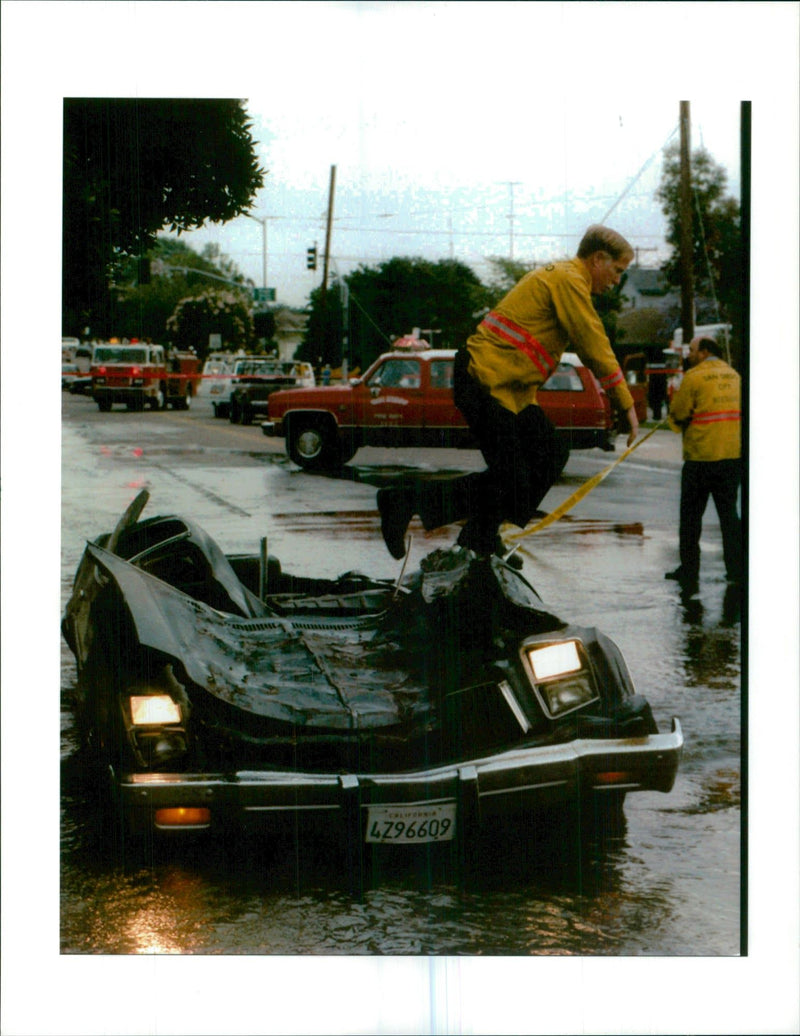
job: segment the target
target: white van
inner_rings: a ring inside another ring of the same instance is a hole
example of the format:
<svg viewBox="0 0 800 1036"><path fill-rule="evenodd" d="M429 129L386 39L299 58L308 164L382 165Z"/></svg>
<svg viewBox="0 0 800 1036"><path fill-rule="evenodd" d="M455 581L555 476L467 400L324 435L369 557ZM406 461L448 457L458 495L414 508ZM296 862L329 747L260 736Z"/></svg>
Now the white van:
<svg viewBox="0 0 800 1036"><path fill-rule="evenodd" d="M231 373L235 359L244 356L243 352L236 353L224 352L212 352L207 357L203 368L201 381L197 396L209 398L212 402L218 398L225 384L231 379L222 377Z"/></svg>

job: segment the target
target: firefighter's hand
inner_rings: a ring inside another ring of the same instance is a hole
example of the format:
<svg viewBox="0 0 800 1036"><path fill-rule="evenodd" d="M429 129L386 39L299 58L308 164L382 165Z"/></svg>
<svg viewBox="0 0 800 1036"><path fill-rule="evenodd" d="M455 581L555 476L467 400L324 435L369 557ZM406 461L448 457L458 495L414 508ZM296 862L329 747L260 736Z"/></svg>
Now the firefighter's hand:
<svg viewBox="0 0 800 1036"><path fill-rule="evenodd" d="M639 423L635 408L633 405L626 413L625 417L629 426L629 433L627 439L627 446L631 448L639 433Z"/></svg>

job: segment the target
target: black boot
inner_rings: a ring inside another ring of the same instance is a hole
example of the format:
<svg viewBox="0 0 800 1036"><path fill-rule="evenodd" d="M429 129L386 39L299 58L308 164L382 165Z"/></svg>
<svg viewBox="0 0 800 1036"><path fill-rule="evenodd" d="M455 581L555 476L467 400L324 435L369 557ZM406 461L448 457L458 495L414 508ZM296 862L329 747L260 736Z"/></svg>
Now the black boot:
<svg viewBox="0 0 800 1036"><path fill-rule="evenodd" d="M413 495L410 491L398 488L386 488L378 491L377 498L377 503L381 518L381 530L387 548L392 556L399 561L406 555L406 547L405 538L408 525L414 513Z"/></svg>
<svg viewBox="0 0 800 1036"><path fill-rule="evenodd" d="M691 596L698 592L699 585L697 576L693 577L687 573L680 567L664 574L666 579L677 581L683 594Z"/></svg>

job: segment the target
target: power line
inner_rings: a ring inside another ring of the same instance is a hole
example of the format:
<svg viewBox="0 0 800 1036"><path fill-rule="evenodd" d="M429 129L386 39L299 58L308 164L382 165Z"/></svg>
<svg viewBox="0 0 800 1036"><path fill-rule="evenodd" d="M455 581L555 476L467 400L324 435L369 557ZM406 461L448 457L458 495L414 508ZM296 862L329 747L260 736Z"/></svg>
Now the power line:
<svg viewBox="0 0 800 1036"><path fill-rule="evenodd" d="M660 148L655 151L646 161L638 172L628 185L622 192L614 203L604 216L600 222L604 224L613 211L628 193L657 155L661 153L678 131L678 126L676 125Z"/></svg>

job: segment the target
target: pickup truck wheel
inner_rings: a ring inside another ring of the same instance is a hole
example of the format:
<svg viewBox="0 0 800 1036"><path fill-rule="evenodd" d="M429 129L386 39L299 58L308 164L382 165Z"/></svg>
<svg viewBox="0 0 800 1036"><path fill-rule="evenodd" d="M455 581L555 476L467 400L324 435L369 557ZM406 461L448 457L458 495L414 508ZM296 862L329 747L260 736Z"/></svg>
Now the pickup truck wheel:
<svg viewBox="0 0 800 1036"><path fill-rule="evenodd" d="M241 408L237 402L233 402L230 407L229 418L230 423L237 424L241 423L242 417L242 413Z"/></svg>
<svg viewBox="0 0 800 1036"><path fill-rule="evenodd" d="M292 422L287 440L287 451L291 459L299 466L307 470L318 470L334 467L340 462L339 449L333 432L321 422L309 419Z"/></svg>
<svg viewBox="0 0 800 1036"><path fill-rule="evenodd" d="M241 408L241 424L247 426L252 425L253 421L253 412L251 408L244 403Z"/></svg>

